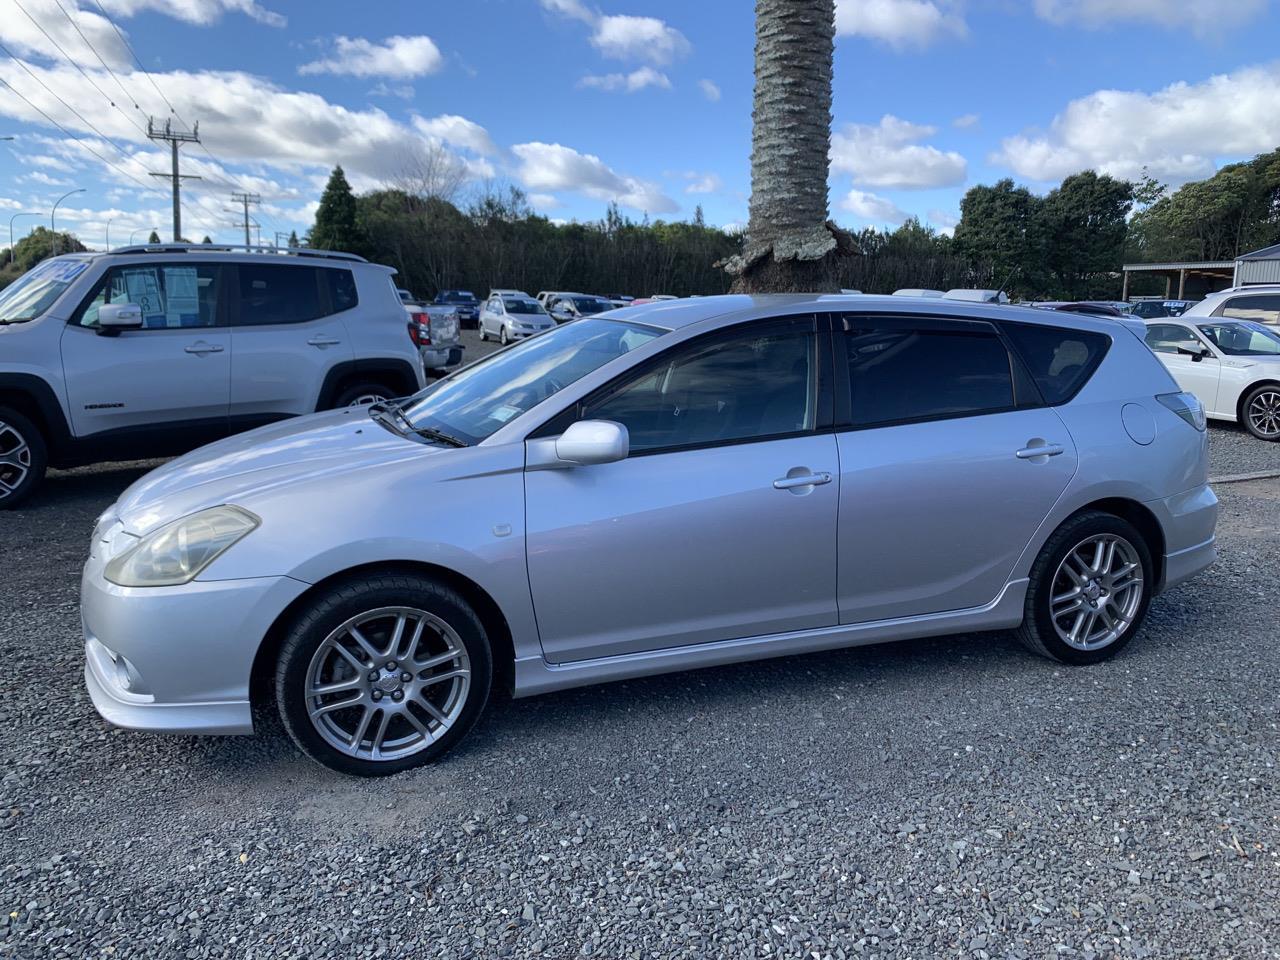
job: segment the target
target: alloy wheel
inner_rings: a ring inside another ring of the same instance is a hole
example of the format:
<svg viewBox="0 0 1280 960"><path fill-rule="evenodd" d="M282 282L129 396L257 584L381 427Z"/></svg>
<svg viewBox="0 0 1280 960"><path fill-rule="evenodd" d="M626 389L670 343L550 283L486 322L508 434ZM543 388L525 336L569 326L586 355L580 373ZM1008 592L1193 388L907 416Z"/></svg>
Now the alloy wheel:
<svg viewBox="0 0 1280 960"><path fill-rule="evenodd" d="M1141 607L1144 589L1142 562L1136 549L1126 538L1105 532L1088 538L1068 552L1060 564L1052 582L1050 614L1057 635L1067 645L1080 651L1093 651L1106 647L1119 639L1133 622Z"/></svg>
<svg viewBox="0 0 1280 960"><path fill-rule="evenodd" d="M19 488L29 475L32 465L32 450L26 438L11 424L0 420L0 500L7 498Z"/></svg>
<svg viewBox="0 0 1280 960"><path fill-rule="evenodd" d="M1250 401L1247 413L1249 423L1254 432L1267 438L1280 437L1280 390L1265 390L1257 393Z"/></svg>
<svg viewBox="0 0 1280 960"><path fill-rule="evenodd" d="M366 393L357 396L349 402L348 406L353 407L363 406L375 403L382 403L391 398L375 393Z"/></svg>
<svg viewBox="0 0 1280 960"><path fill-rule="evenodd" d="M312 725L328 745L350 756L373 761L396 760L428 748L454 725L465 708L471 686L471 663L459 634L444 620L424 610L411 607L383 607L363 613L343 623L320 644L312 658L306 674L305 705Z"/></svg>

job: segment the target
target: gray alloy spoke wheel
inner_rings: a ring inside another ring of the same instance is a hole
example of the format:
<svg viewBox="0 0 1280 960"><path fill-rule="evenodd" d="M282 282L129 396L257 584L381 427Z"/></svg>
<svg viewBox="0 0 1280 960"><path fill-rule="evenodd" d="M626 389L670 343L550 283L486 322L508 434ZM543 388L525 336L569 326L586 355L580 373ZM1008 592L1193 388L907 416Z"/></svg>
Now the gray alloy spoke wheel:
<svg viewBox="0 0 1280 960"><path fill-rule="evenodd" d="M1249 427L1254 434L1264 439L1280 439L1280 388L1265 388L1254 393L1249 401L1246 413Z"/></svg>
<svg viewBox="0 0 1280 960"><path fill-rule="evenodd" d="M502 346L507 346L509 339L506 326L500 327L499 341Z"/></svg>
<svg viewBox="0 0 1280 960"><path fill-rule="evenodd" d="M1057 636L1071 648L1082 651L1100 650L1115 642L1133 622L1141 606L1144 586L1143 565L1133 544L1118 534L1105 533L1089 537L1070 550L1059 565L1052 582L1051 615Z"/></svg>
<svg viewBox="0 0 1280 960"><path fill-rule="evenodd" d="M471 688L471 661L458 632L438 616L418 608L396 606L373 609L347 620L329 634L315 651L305 676L305 702L308 716L316 732L331 747L351 757L374 762L402 759L426 750L459 720Z"/></svg>
<svg viewBox="0 0 1280 960"><path fill-rule="evenodd" d="M352 399L347 405L351 407L355 407L384 402L390 398L377 393L367 392L359 395Z"/></svg>
<svg viewBox="0 0 1280 960"><path fill-rule="evenodd" d="M0 420L0 501L12 496L27 479L33 467L33 453L30 443L14 424Z"/></svg>

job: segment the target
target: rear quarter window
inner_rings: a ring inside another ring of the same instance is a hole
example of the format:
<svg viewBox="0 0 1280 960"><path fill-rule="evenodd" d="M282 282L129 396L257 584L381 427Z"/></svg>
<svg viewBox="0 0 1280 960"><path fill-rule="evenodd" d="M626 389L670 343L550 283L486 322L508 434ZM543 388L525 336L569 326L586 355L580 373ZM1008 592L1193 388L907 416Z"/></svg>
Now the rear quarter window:
<svg viewBox="0 0 1280 960"><path fill-rule="evenodd" d="M1043 325L1005 322L1001 326L1031 374L1045 402L1051 405L1061 404L1075 396L1096 370L1110 345L1110 336L1096 332Z"/></svg>

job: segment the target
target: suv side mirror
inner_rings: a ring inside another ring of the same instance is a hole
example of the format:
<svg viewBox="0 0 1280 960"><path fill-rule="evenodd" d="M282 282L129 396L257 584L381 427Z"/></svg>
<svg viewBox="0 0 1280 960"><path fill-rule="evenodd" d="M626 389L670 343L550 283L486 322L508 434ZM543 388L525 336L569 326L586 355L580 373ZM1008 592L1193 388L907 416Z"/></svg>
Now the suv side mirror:
<svg viewBox="0 0 1280 960"><path fill-rule="evenodd" d="M585 420L571 424L560 437L555 440L555 450L557 458L566 463L584 466L616 462L625 459L629 453L629 435L626 427L616 422L600 420Z"/></svg>
<svg viewBox="0 0 1280 960"><path fill-rule="evenodd" d="M113 335L123 330L142 328L143 319L142 310L139 305L131 303L122 303L118 304L105 304L98 309L98 333L105 335Z"/></svg>

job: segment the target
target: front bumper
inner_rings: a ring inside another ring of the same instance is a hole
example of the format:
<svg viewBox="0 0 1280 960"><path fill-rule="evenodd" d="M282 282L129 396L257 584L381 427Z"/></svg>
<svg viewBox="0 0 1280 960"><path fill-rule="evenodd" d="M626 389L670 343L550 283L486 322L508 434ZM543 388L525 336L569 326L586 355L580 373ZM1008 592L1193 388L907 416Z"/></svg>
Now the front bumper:
<svg viewBox="0 0 1280 960"><path fill-rule="evenodd" d="M459 364L462 360L464 346L459 344L444 346L424 346L420 348L420 357L424 369L438 369Z"/></svg>
<svg viewBox="0 0 1280 960"><path fill-rule="evenodd" d="M309 586L288 576L220 581L197 581L177 587L123 588L104 580L100 562L91 559L82 576L81 611L86 653L85 680L92 700L101 717L118 726L146 731L191 734L246 734L252 732L249 692L250 675L258 647L278 615Z"/></svg>

